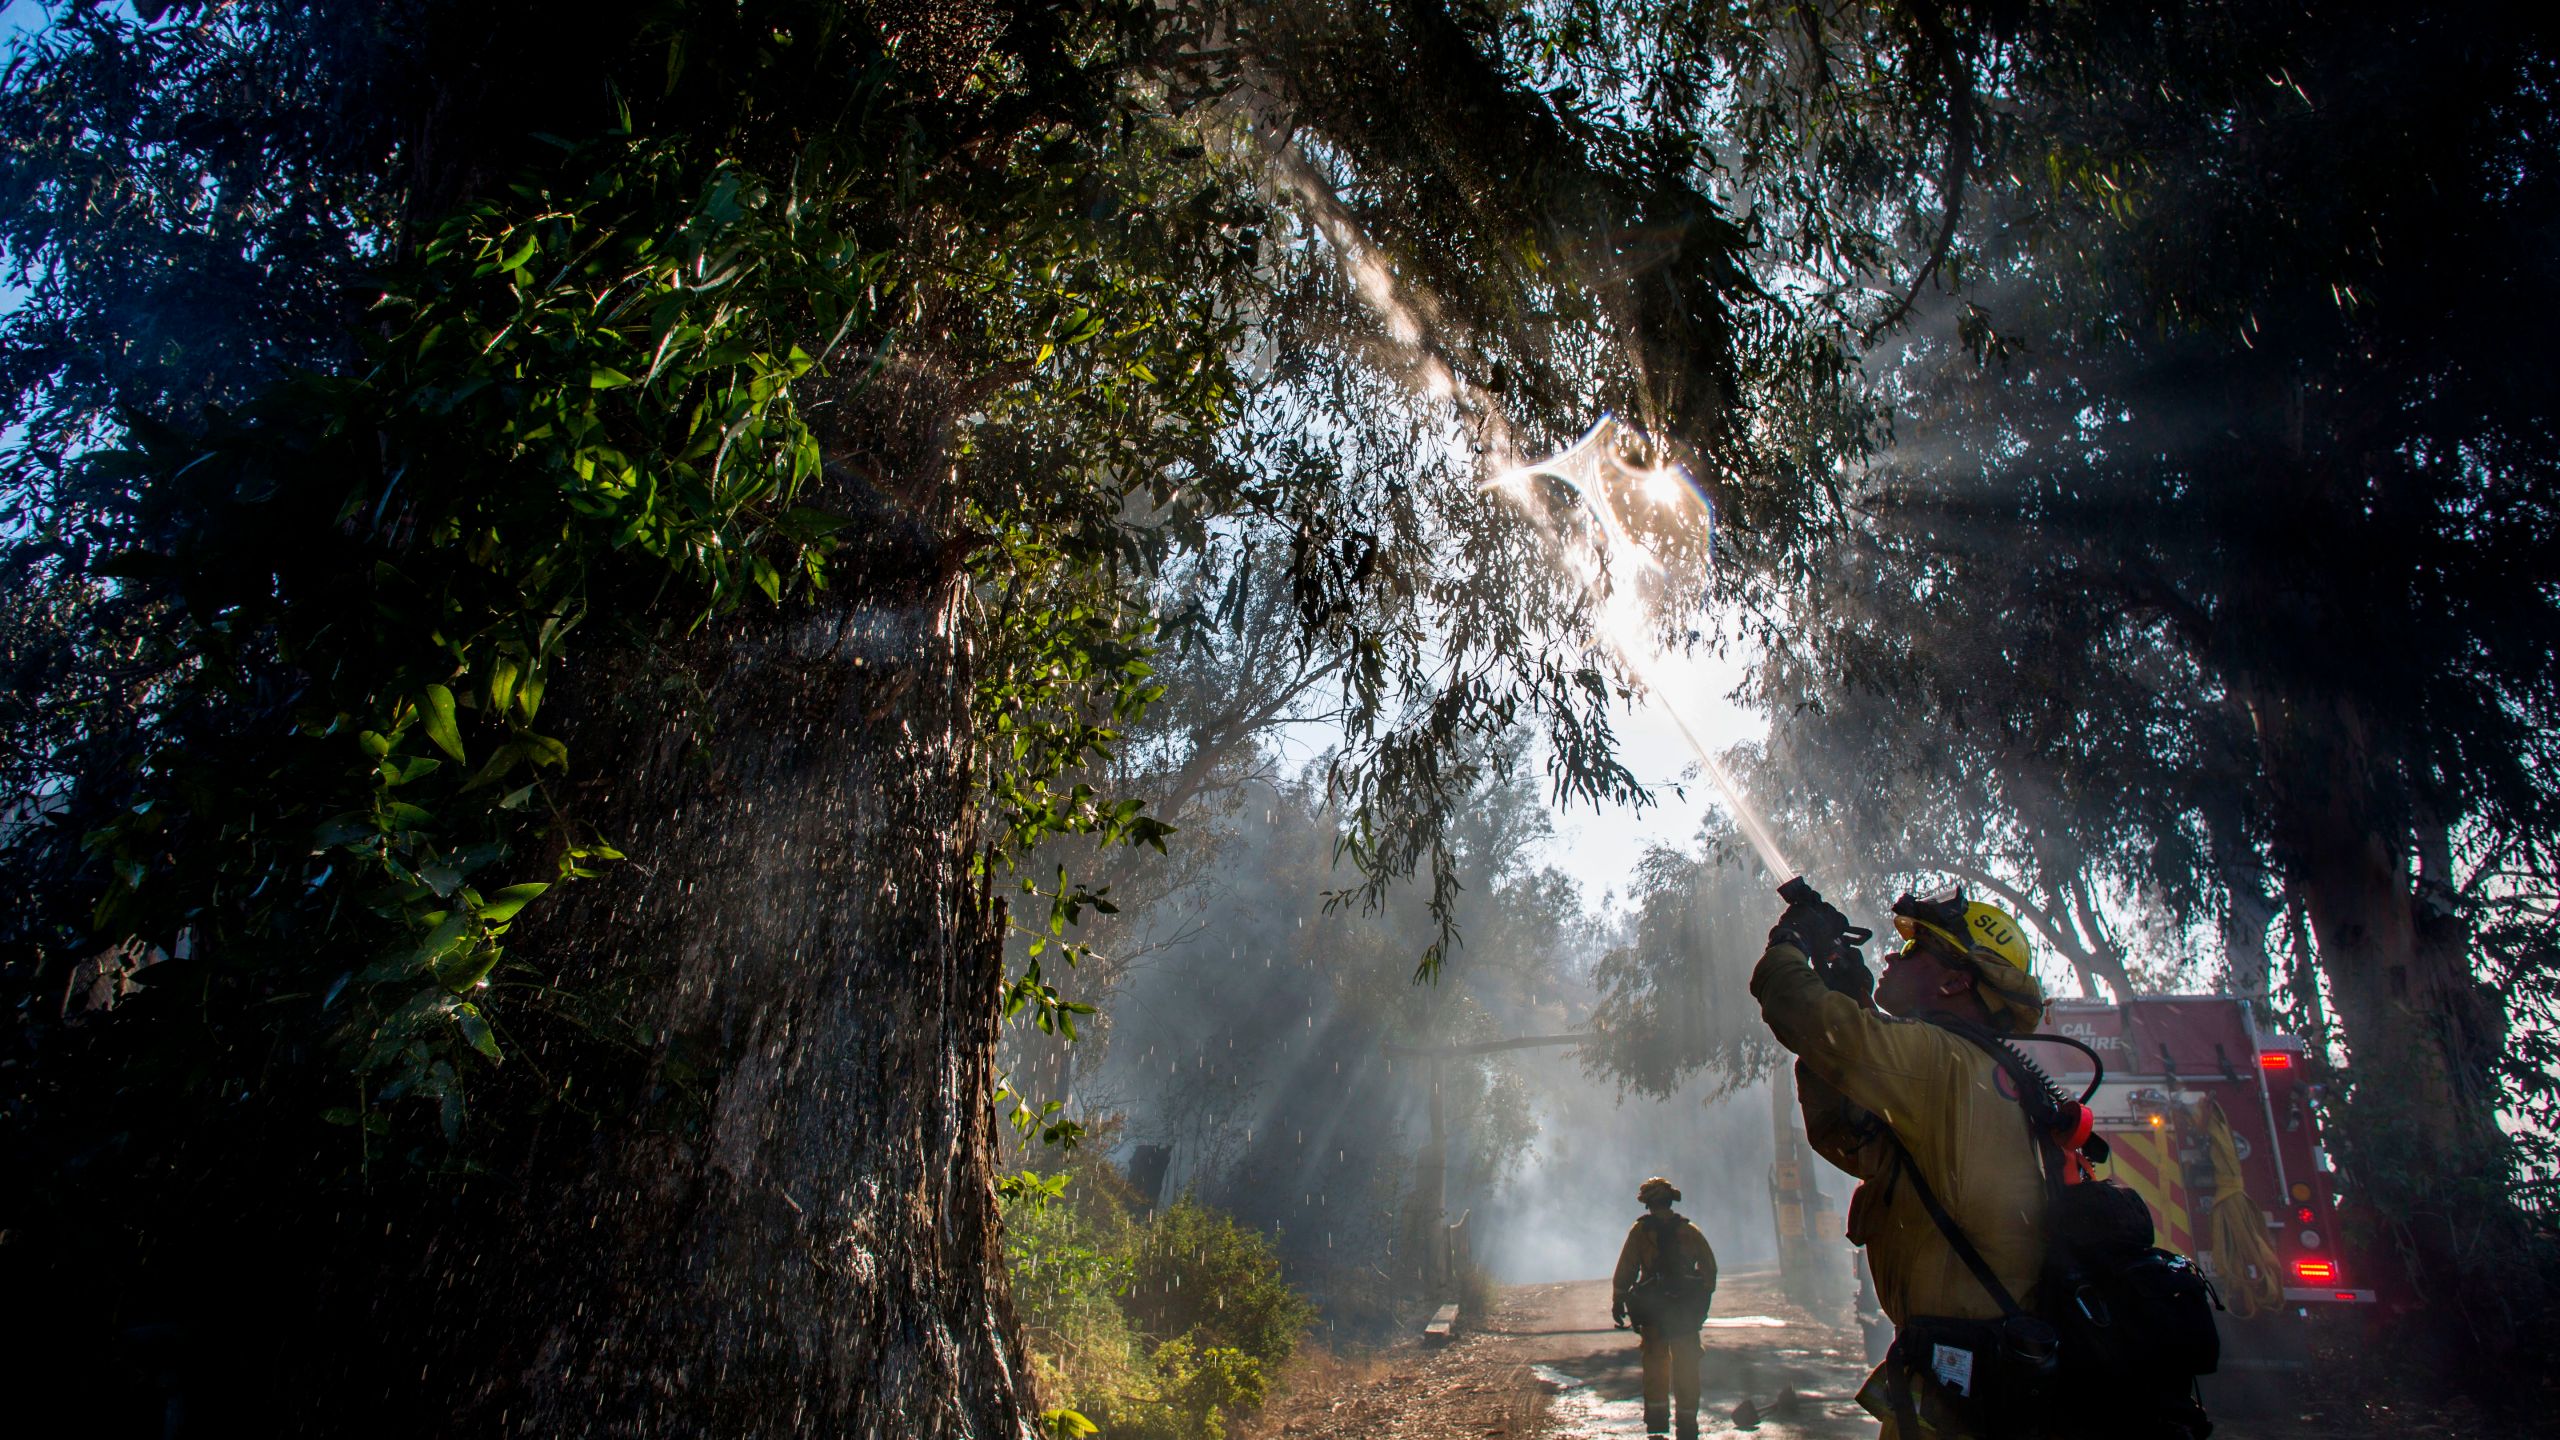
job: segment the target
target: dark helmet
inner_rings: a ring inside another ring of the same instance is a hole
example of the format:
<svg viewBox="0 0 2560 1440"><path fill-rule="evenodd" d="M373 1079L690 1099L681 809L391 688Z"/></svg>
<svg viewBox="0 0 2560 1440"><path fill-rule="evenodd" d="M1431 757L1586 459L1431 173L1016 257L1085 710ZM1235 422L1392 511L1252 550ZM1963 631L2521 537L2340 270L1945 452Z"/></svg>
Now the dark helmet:
<svg viewBox="0 0 2560 1440"><path fill-rule="evenodd" d="M1638 1191L1639 1202L1649 1205L1659 1201L1666 1203L1676 1203L1681 1200L1682 1194L1668 1179L1657 1176L1648 1179L1641 1184Z"/></svg>

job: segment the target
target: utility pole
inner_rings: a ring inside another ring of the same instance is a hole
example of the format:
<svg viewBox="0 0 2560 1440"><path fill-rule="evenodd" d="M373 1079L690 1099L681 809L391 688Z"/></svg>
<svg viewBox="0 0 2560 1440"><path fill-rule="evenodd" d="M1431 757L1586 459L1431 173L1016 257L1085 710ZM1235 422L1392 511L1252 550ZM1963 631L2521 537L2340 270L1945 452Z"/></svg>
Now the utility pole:
<svg viewBox="0 0 2560 1440"><path fill-rule="evenodd" d="M1829 1195L1820 1189L1815 1159L1800 1122L1792 1066L1782 1064L1773 1072L1771 1085L1774 1156L1769 1179L1783 1286L1790 1299L1828 1322L1847 1296L1848 1273L1840 1247L1828 1241L1844 1227L1843 1217L1832 1209Z"/></svg>
<svg viewBox="0 0 2560 1440"><path fill-rule="evenodd" d="M1590 1037L1582 1033L1511 1037L1452 1045L1422 1046L1386 1043L1382 1050L1387 1057L1428 1059L1428 1142L1418 1164L1417 1191L1408 1232L1421 1245L1420 1272L1427 1298L1434 1300L1453 1295L1455 1286L1446 1237L1446 1174L1447 1142L1442 1081L1445 1060L1530 1048L1580 1045Z"/></svg>

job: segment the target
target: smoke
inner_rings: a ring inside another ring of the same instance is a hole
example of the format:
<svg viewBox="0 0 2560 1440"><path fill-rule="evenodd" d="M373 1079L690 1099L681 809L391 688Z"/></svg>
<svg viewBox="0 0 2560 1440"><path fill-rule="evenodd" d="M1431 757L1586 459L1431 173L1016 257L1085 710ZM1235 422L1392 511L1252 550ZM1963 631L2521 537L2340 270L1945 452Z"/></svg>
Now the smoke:
<svg viewBox="0 0 2560 1440"><path fill-rule="evenodd" d="M1369 914L1327 910L1336 816L1312 781L1271 785L1242 806L1212 874L1134 920L1165 943L1127 971L1109 1002L1110 1042L1077 1089L1078 1110L1108 1129L1113 1156L1143 1176L1159 1202L1187 1193L1271 1235L1293 1281L1317 1298L1342 1333L1382 1328L1395 1302L1418 1299L1414 1249L1430 1233L1419 1183L1428 1146L1431 1065L1402 1047L1585 1031L1601 1004L1601 959L1637 940L1632 931L1593 912L1572 880L1542 864L1551 816L1534 784L1493 764L1458 833L1465 946L1434 986L1410 985L1397 961L1433 924L1417 898ZM1634 1189L1648 1175L1669 1175L1725 1265L1764 1263L1776 1253L1767 1181L1773 1152L1770 1091L1764 1084L1734 1089L1721 1062L1657 1097L1592 1071L1581 1048L1563 1046L1441 1061L1447 1223L1464 1217L1474 1258L1505 1284L1607 1276L1635 1213ZM1751 1010L1738 979L1722 976L1702 1001L1741 1025Z"/></svg>
<svg viewBox="0 0 2560 1440"><path fill-rule="evenodd" d="M1678 1209L1698 1224L1724 1267L1764 1263L1775 1258L1775 1230L1767 1179L1774 1156L1769 1087L1763 1083L1716 1097L1713 1084L1699 1080L1662 1099L1621 1094L1586 1077L1571 1056L1542 1056L1524 1063L1538 1098L1539 1142L1508 1187L1488 1199L1481 1216L1487 1238L1476 1255L1502 1282L1522 1285L1609 1275L1630 1224L1642 1209L1634 1198L1637 1185L1653 1174L1670 1178L1684 1193Z"/></svg>

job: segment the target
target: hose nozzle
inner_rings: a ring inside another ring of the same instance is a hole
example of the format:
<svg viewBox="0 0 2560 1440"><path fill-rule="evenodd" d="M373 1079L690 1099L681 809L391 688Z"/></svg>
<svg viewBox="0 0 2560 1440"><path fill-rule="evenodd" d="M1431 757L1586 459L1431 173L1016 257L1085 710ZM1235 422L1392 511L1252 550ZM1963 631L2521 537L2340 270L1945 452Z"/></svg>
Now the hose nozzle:
<svg viewBox="0 0 2560 1440"><path fill-rule="evenodd" d="M1778 895L1789 903L1790 922L1802 914L1798 936L1816 969L1832 988L1862 999L1873 992L1874 981L1855 948L1872 939L1872 930L1849 925L1844 914L1827 904L1803 876L1795 876L1778 887Z"/></svg>

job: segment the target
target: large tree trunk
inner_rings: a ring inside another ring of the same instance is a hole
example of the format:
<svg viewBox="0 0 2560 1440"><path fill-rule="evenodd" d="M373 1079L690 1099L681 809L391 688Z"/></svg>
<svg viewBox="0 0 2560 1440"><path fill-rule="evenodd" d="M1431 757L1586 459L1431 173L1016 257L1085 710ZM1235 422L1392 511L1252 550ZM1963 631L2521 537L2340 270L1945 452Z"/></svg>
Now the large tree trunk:
<svg viewBox="0 0 2560 1440"><path fill-rule="evenodd" d="M2435 1312L2431 1331L2449 1362L2496 1364L2515 1335L2501 1296L2527 1269L2510 1269L2520 1231L2505 1196L2507 1148L2495 1120L2496 1005L2471 975L2467 944L2421 916L2406 808L2392 803L2394 771L2352 699L2261 693L2252 704L2265 759L2276 839L2305 904L2349 1058L2347 1099L2336 1134L2350 1183L2369 1226L2384 1287Z"/></svg>
<svg viewBox="0 0 2560 1440"><path fill-rule="evenodd" d="M2369 598L2394 593L2392 575L2341 575L2331 556L2394 554L2375 529L2423 523L2423 509L2373 501L2406 488L2372 432L2378 377L2349 368L2316 386L2281 368L2234 395L2233 433L2258 435L2257 464L2269 482L2253 493L2251 517L2234 517L2235 583L2224 604L2234 626L2220 659L2254 735L2276 859L2307 916L2349 1064L2331 1141L2342 1156L2366 1264L2384 1292L2427 1312L2413 1333L2436 1376L2482 1378L2508 1359L2518 1334L2503 1297L2528 1278L2520 1219L2508 1196L2510 1151L2496 1120L2500 1003L2474 979L2467 936L2421 914L2421 876L2413 872L2429 760L2412 730L2379 707L2409 673L2367 653L2387 640L2367 632L2396 613ZM2434 884L2450 859L2439 846Z"/></svg>
<svg viewBox="0 0 2560 1440"><path fill-rule="evenodd" d="M2219 928L2224 954L2224 982L2231 992L2263 1006L2271 991L2274 967L2267 937L2280 909L2277 897L2269 893L2264 866L2252 845L2238 787L2243 782L2235 775L2230 783L2206 791L2203 817L2209 858L2226 897Z"/></svg>
<svg viewBox="0 0 2560 1440"><path fill-rule="evenodd" d="M382 1342L397 1348L424 1321L423 1412L370 1413L358 1394L345 1418L396 1431L560 1437L1021 1437L1035 1429L1037 1407L1013 1319L995 1204L994 1067L1003 961L1001 903L975 874L967 642L962 626L950 421L968 408L949 357L909 352L889 371L810 407L826 431L827 477L807 502L854 518L828 590L689 630L688 597L641 603L663 649L632 653L591 621L588 654L555 684L559 725L582 780L571 818L630 857L552 895L510 947L551 967L604 1042L527 1015L549 1043L515 1046L481 1112L521 1147L522 1163L430 1215L424 1256L391 1256L434 1301L385 1297ZM437 16L445 42L487 62L437 79L452 100L427 121L431 161L421 169L422 214L460 204L529 132L591 122L603 72L625 35L598 31L555 85L558 47L490 51L471 4ZM573 1092L572 1104L544 1104L544 1087Z"/></svg>
<svg viewBox="0 0 2560 1440"><path fill-rule="evenodd" d="M789 618L738 622L686 651L690 701L657 706L616 767L610 813L626 824L631 862L583 889L541 935L571 969L631 986L631 1016L653 1044L639 1094L599 1097L606 1128L592 1136L551 1131L528 1174L547 1177L514 1198L525 1240L502 1248L519 1277L503 1306L457 1307L440 1349L471 1376L464 1432L558 1436L1021 1436L1034 1409L1015 1340L994 1212L992 1076L1001 952L993 902L972 878L964 652L952 582L910 599L823 600ZM465 1236L441 1244L450 1267Z"/></svg>

